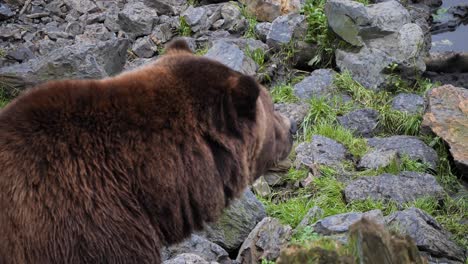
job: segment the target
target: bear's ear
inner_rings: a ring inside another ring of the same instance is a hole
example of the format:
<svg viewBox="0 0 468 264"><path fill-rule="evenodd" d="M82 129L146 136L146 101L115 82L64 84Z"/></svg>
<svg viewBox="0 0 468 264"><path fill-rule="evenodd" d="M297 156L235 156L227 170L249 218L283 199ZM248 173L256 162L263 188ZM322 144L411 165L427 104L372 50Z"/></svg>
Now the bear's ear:
<svg viewBox="0 0 468 264"><path fill-rule="evenodd" d="M166 45L166 47L165 54L182 53L188 53L192 54L193 53L192 51L185 40L181 38L175 38L177 39L173 40Z"/></svg>
<svg viewBox="0 0 468 264"><path fill-rule="evenodd" d="M231 95L232 101L237 113L241 117L245 117L251 119L255 119L256 111L256 103L259 96L260 90L259 85L253 77L244 75L242 74L241 76L236 78L232 82L232 86L233 84Z"/></svg>

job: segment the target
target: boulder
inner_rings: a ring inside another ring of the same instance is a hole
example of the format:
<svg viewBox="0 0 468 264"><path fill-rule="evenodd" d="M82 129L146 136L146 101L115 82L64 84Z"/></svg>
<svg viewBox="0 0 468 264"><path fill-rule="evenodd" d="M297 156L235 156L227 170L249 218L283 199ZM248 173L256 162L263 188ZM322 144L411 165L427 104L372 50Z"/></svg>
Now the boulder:
<svg viewBox="0 0 468 264"><path fill-rule="evenodd" d="M318 69L313 71L310 75L306 77L300 82L295 85L293 89L294 93L297 97L305 100L309 100L315 97L328 97L335 93L336 93L336 87L333 83L334 77L336 73L333 69Z"/></svg>
<svg viewBox="0 0 468 264"><path fill-rule="evenodd" d="M6 4L0 3L0 21L6 20L14 16L15 14Z"/></svg>
<svg viewBox="0 0 468 264"><path fill-rule="evenodd" d="M344 127L352 131L357 136L369 137L373 136L376 131L377 131L378 121L379 112L375 110L371 109L360 109L348 113L338 118L339 123Z"/></svg>
<svg viewBox="0 0 468 264"><path fill-rule="evenodd" d="M153 56L154 55L157 48L155 44L154 44L149 36L145 36L136 40L132 47L132 50L134 54L141 58L149 58Z"/></svg>
<svg viewBox="0 0 468 264"><path fill-rule="evenodd" d="M155 22L158 17L155 10L147 7L146 5L141 2L128 2L124 7L118 14L118 20L117 22L121 29L127 33L133 38L148 35L152 32L153 26Z"/></svg>
<svg viewBox="0 0 468 264"><path fill-rule="evenodd" d="M278 17L282 15L285 15L289 13L299 11L301 7L301 0L288 0L284 1L280 0L253 0L249 1L245 0L240 1L246 5L246 10L252 15L259 21L266 22L271 22Z"/></svg>
<svg viewBox="0 0 468 264"><path fill-rule="evenodd" d="M426 163L430 168L435 169L437 166L438 156L434 149L428 146L422 141L419 138L411 136L392 136L385 138L378 138L378 137L367 139L368 146L372 147L378 150L393 150L397 152L399 156L407 155L410 159L421 162Z"/></svg>
<svg viewBox="0 0 468 264"><path fill-rule="evenodd" d="M424 56L424 35L422 30L417 24L411 23L410 13L399 3L392 0L367 6L357 2L348 0L329 0L324 7L328 18L328 22L333 31L348 43L358 48L336 49L336 61L338 68L342 71L348 70L354 79L369 89L378 90L385 88L389 81L388 67L396 64L404 77L412 78L425 71Z"/></svg>
<svg viewBox="0 0 468 264"><path fill-rule="evenodd" d="M272 24L268 22L261 22L263 23L259 23L255 26L254 31L257 36L261 41L266 42L267 36L271 28L271 26Z"/></svg>
<svg viewBox="0 0 468 264"><path fill-rule="evenodd" d="M422 173L404 171L398 175L387 174L387 173L377 176L368 177L368 176L361 177L348 184L344 192L346 201L349 203L355 201L361 201L366 199L392 201L400 205L417 199L426 197L441 198L445 195L444 189L438 184L436 179L433 175Z"/></svg>
<svg viewBox="0 0 468 264"><path fill-rule="evenodd" d="M280 253L281 248L285 246L289 240L292 234L292 230L290 226L284 226L275 218L266 217L254 228L242 245L239 251L236 261L241 264L260 263L263 259L272 261L278 258Z"/></svg>
<svg viewBox="0 0 468 264"><path fill-rule="evenodd" d="M124 39L114 39L99 43L79 43L54 50L44 56L32 59L24 63L2 68L0 70L0 74L11 74L28 79L36 79L39 81L45 81L55 79L79 79L102 78L114 75L122 71L126 60L126 53L131 41Z"/></svg>
<svg viewBox="0 0 468 264"><path fill-rule="evenodd" d="M180 255L179 255L169 260L164 261L163 264L216 264L212 262L211 263L205 260L201 257L195 254L185 253Z"/></svg>
<svg viewBox="0 0 468 264"><path fill-rule="evenodd" d="M406 112L409 114L417 114L422 112L424 108L425 104L424 98L418 95L414 94L405 93L401 93L399 94L393 98L392 103L392 108L399 111Z"/></svg>
<svg viewBox="0 0 468 264"><path fill-rule="evenodd" d="M261 197L265 197L271 194L271 189L268 183L262 175L261 177L256 180L252 185L252 190L253 188L254 193Z"/></svg>
<svg viewBox="0 0 468 264"><path fill-rule="evenodd" d="M165 260L171 259L176 257L179 255L186 253L197 255L207 261L215 261L221 264L231 264L232 262L229 257L228 253L221 247L207 240L206 238L193 234L192 236L180 243L171 246L162 250L162 259Z"/></svg>
<svg viewBox="0 0 468 264"><path fill-rule="evenodd" d="M185 10L182 14L181 17L183 17L186 23L189 25L192 32L198 32L207 30L211 25L209 25L208 20L208 15L207 11L209 11L204 7L195 7L191 6Z"/></svg>
<svg viewBox="0 0 468 264"><path fill-rule="evenodd" d="M226 209L221 217L217 222L205 226L205 230L201 232L208 240L221 246L230 253L238 249L245 240L256 225L259 222L267 216L263 205L248 188L242 197L232 202L232 204Z"/></svg>
<svg viewBox="0 0 468 264"><path fill-rule="evenodd" d="M270 30L266 38L267 45L276 49L280 49L284 45L288 44L294 37L301 37L302 40L305 36L298 36L304 26L307 27L307 23L305 19L305 16L293 13L288 15L281 16L277 18L272 22Z"/></svg>
<svg viewBox="0 0 468 264"><path fill-rule="evenodd" d="M446 142L450 148L450 152L460 173L465 177L468 177L468 90L463 88L456 87L449 85L445 85L432 89L428 94L428 107L424 115L422 125L424 129L429 129L438 136L442 138Z"/></svg>
<svg viewBox="0 0 468 264"><path fill-rule="evenodd" d="M423 211L417 208L411 208L394 213L387 217L386 220L387 225L395 228L401 232L406 234L413 238L416 244L420 250L426 252L435 257L444 257L461 262L465 260L465 254L462 248L461 248L450 239L450 234L442 228L442 226L432 217Z"/></svg>
<svg viewBox="0 0 468 264"><path fill-rule="evenodd" d="M71 9L77 10L79 12L83 14L84 13L88 13L97 11L98 9L97 5L93 2L95 1L87 0L64 0L65 4Z"/></svg>
<svg viewBox="0 0 468 264"><path fill-rule="evenodd" d="M365 154L360 160L358 164L358 168L363 169L376 169L385 167L389 165L394 161L397 161L399 157L397 151L393 150L372 150Z"/></svg>
<svg viewBox="0 0 468 264"><path fill-rule="evenodd" d="M350 226L359 221L364 217L372 220L378 223L383 224L385 221L382 212L377 209L363 213L357 212L353 212L329 216L320 220L316 222L313 226L314 231L322 235L326 235L326 236L345 233L349 231Z"/></svg>
<svg viewBox="0 0 468 264"><path fill-rule="evenodd" d="M188 5L187 0L144 0L145 5L149 7L150 8L154 8L156 9L158 14L161 15L176 15L180 14L183 10L185 10Z"/></svg>
<svg viewBox="0 0 468 264"><path fill-rule="evenodd" d="M310 143L305 142L301 143L295 149L296 155L297 153L295 163L296 167L303 165L310 168L318 164L323 165L336 165L341 163L346 160L347 156L347 151L345 147L341 144L329 138L318 135L314 135Z"/></svg>
<svg viewBox="0 0 468 264"><path fill-rule="evenodd" d="M207 57L218 61L233 69L241 72L248 75L254 75L258 67L256 63L248 56L236 45L225 41L218 41L211 47L205 55Z"/></svg>
<svg viewBox="0 0 468 264"><path fill-rule="evenodd" d="M316 222L316 220L322 217L324 212L323 211L320 207L316 206L315 206L309 210L301 221L295 229L295 231L302 231L305 227L310 226Z"/></svg>
<svg viewBox="0 0 468 264"><path fill-rule="evenodd" d="M307 115L309 111L309 104L305 103L278 103L274 105L275 112L276 111L277 111L289 118L295 121L298 126L300 126Z"/></svg>

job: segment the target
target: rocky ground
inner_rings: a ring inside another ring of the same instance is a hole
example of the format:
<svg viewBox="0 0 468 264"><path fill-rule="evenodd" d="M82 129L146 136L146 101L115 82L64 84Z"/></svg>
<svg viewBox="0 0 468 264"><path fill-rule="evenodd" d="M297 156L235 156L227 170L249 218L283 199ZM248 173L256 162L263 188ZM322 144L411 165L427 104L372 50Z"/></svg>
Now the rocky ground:
<svg viewBox="0 0 468 264"><path fill-rule="evenodd" d="M363 218L372 220L399 234L408 235L429 263L466 263L468 240L468 192L465 186L468 173L468 68L468 54L436 54L430 52L431 33L460 24L467 16L467 6L462 5L442 15L435 11L441 0L403 1L380 1L376 4L347 0L267 1L259 0L232 2L217 0L152 0L130 1L58 0L7 0L0 4L0 106L4 105L22 90L41 81L63 78L102 78L143 65L164 52L164 44L176 36L184 36L196 54L218 60L239 71L255 76L270 89L276 109L301 124L290 159L262 177L226 210L222 218L180 244L164 249L163 254L166 263L302 263L289 255L293 252L318 259L333 256L337 263L352 263L358 258L352 249L356 242L348 231Z"/></svg>

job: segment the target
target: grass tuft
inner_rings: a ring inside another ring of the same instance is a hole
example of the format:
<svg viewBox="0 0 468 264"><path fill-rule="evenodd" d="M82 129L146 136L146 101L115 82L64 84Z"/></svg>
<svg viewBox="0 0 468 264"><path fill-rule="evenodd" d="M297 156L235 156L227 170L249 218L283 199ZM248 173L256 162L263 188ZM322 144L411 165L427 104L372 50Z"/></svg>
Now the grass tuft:
<svg viewBox="0 0 468 264"><path fill-rule="evenodd" d="M191 36L192 32L192 31L189 24L187 23L185 18L182 16L180 16L179 19L180 24L179 31L179 35L182 36Z"/></svg>
<svg viewBox="0 0 468 264"><path fill-rule="evenodd" d="M292 85L286 84L281 84L274 87L273 88L270 93L273 101L275 103L291 103L298 102L299 100L294 94Z"/></svg>

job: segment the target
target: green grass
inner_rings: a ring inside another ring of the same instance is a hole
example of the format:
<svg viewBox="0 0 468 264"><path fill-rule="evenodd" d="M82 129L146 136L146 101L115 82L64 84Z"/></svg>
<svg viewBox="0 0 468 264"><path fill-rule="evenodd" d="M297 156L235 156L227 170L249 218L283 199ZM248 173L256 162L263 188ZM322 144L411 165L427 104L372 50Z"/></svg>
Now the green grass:
<svg viewBox="0 0 468 264"><path fill-rule="evenodd" d="M192 32L192 31L189 24L187 23L185 18L182 16L180 16L179 19L180 24L179 29L179 35L182 36L191 36Z"/></svg>
<svg viewBox="0 0 468 264"><path fill-rule="evenodd" d="M289 225L293 227L293 228L297 226L304 217L308 211L313 205L309 199L309 195L300 195L288 199L283 201L275 201L274 195L267 198L260 198L261 202L265 205L267 213L270 216L279 219L281 223Z"/></svg>
<svg viewBox="0 0 468 264"><path fill-rule="evenodd" d="M240 7L241 15L246 19L248 23L248 27L244 33L244 38L251 38L256 39L257 37L256 33L255 32L255 28L258 23L258 22L255 16L249 12L247 11L246 6L241 5Z"/></svg>
<svg viewBox="0 0 468 264"><path fill-rule="evenodd" d="M288 84L281 84L279 85L275 85L270 92L272 99L274 103L291 103L298 102L299 100L294 94L292 85Z"/></svg>

